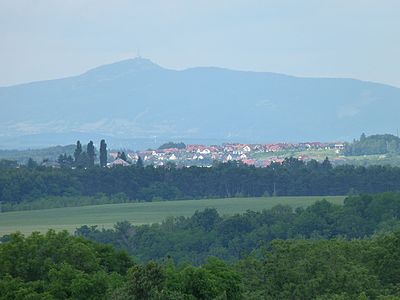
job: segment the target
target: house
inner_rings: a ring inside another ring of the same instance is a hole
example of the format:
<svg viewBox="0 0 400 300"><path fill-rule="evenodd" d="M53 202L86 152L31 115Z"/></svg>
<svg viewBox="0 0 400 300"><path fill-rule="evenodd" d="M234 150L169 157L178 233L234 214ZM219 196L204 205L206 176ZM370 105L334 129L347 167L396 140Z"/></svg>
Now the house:
<svg viewBox="0 0 400 300"><path fill-rule="evenodd" d="M242 154L238 157L242 160L247 159L247 155L243 153L244 154Z"/></svg>
<svg viewBox="0 0 400 300"><path fill-rule="evenodd" d="M206 148L201 150L197 153L201 154L206 155L211 153L210 149Z"/></svg>
<svg viewBox="0 0 400 300"><path fill-rule="evenodd" d="M112 162L108 163L107 166L107 167L112 168L110 167L121 166L130 166L130 164L129 163L125 161L120 158L118 158Z"/></svg>
<svg viewBox="0 0 400 300"><path fill-rule="evenodd" d="M41 166L48 168L59 168L62 166L57 162L51 161L45 160L47 161L43 161L41 164Z"/></svg>
<svg viewBox="0 0 400 300"><path fill-rule="evenodd" d="M118 152L111 152L110 151L109 156L111 156L111 158L116 159L118 156Z"/></svg>
<svg viewBox="0 0 400 300"><path fill-rule="evenodd" d="M344 148L345 147L343 143L338 143L334 145L335 150L343 150Z"/></svg>
<svg viewBox="0 0 400 300"><path fill-rule="evenodd" d="M129 159L133 161L137 161L139 157L137 153L128 153L127 155L128 159Z"/></svg>
<svg viewBox="0 0 400 300"><path fill-rule="evenodd" d="M242 151L246 153L250 152L251 150L251 148L247 145L246 145L242 147Z"/></svg>

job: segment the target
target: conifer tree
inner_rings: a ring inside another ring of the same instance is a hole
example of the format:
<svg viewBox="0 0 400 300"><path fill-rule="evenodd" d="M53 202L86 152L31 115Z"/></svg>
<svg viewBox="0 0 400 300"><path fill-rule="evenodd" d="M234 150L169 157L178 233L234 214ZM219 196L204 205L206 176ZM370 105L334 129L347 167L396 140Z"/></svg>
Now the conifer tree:
<svg viewBox="0 0 400 300"><path fill-rule="evenodd" d="M126 152L121 152L119 158L125 161L127 161L127 157L125 153Z"/></svg>
<svg viewBox="0 0 400 300"><path fill-rule="evenodd" d="M95 158L95 150L94 146L93 141L90 141L87 145L87 152L86 150L88 161L88 167L92 167L94 166Z"/></svg>
<svg viewBox="0 0 400 300"><path fill-rule="evenodd" d="M27 164L27 166L29 169L33 169L37 167L38 165L36 161L31 158L29 158Z"/></svg>
<svg viewBox="0 0 400 300"><path fill-rule="evenodd" d="M136 167L141 168L145 167L144 166L144 164L142 159L139 155L137 162L136 163Z"/></svg>
<svg viewBox="0 0 400 300"><path fill-rule="evenodd" d="M105 167L107 164L107 145L104 139L102 139L100 143L100 165L101 167Z"/></svg>
<svg viewBox="0 0 400 300"><path fill-rule="evenodd" d="M82 146L79 140L78 140L76 144L76 148L74 152L74 157L75 163L77 163L81 154L82 154Z"/></svg>

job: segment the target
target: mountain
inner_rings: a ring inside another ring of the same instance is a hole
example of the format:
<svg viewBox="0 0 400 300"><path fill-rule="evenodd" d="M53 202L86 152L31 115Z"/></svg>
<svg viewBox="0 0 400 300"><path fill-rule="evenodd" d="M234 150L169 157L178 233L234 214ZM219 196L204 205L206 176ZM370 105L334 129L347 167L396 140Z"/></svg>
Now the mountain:
<svg viewBox="0 0 400 300"><path fill-rule="evenodd" d="M0 88L0 149L2 144L11 147L15 144L19 147L27 141L42 145L55 145L54 136L69 136L63 144L74 143L73 133L78 133L83 138L106 136L113 138L116 143L123 141L128 144L141 139L152 141L156 135L159 140L200 141L222 142L227 141L260 142L321 140L348 140L358 137L360 133L393 132L399 127L400 89L387 85L351 79L333 78L302 78L273 73L238 71L212 67L198 67L178 71L164 68L146 59L136 58L98 67L78 76Z"/></svg>

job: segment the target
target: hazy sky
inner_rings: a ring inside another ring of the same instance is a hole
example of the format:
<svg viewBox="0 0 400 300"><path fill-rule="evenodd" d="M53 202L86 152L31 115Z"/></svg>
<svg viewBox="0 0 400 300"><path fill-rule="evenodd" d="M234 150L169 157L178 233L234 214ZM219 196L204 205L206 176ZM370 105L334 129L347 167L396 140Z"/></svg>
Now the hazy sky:
<svg viewBox="0 0 400 300"><path fill-rule="evenodd" d="M195 1L183 0L147 1L98 0L0 0L0 86L39 80L58 78L78 74L96 66L135 56L139 48L141 55L163 66L178 69L196 66L219 66L235 69L277 72L302 76L350 77L386 83L400 87L400 0L320 0L230 1L204 0Z"/></svg>

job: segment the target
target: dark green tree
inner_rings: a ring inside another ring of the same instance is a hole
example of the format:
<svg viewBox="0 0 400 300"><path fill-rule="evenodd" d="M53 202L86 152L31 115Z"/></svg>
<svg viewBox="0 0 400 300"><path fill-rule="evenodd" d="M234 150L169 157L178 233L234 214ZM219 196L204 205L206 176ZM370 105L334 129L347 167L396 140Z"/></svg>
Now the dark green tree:
<svg viewBox="0 0 400 300"><path fill-rule="evenodd" d="M127 157L124 151L120 152L118 152L117 157L118 158L123 159L121 160L127 161Z"/></svg>
<svg viewBox="0 0 400 300"><path fill-rule="evenodd" d="M74 160L73 159L69 154L68 157L66 153L63 154L60 154L57 161L60 165L60 166L65 168L66 167L72 167L73 165Z"/></svg>
<svg viewBox="0 0 400 300"><path fill-rule="evenodd" d="M107 164L107 145L104 139L102 139L100 143L100 165L101 167L105 167Z"/></svg>
<svg viewBox="0 0 400 300"><path fill-rule="evenodd" d="M94 165L95 159L96 153L95 155L95 150L94 146L93 141L90 141L87 145L87 151L86 151L88 159L88 167L93 167Z"/></svg>
<svg viewBox="0 0 400 300"><path fill-rule="evenodd" d="M330 162L328 157L326 157L324 161L323 161L321 165L323 169L328 170L332 169L332 167L331 162Z"/></svg>
<svg viewBox="0 0 400 300"><path fill-rule="evenodd" d="M31 158L29 158L27 164L27 166L29 169L33 169L37 167L38 165L36 161Z"/></svg>
<svg viewBox="0 0 400 300"><path fill-rule="evenodd" d="M142 159L139 155L137 162L136 163L136 167L141 168L145 167L144 166L144 164Z"/></svg>
<svg viewBox="0 0 400 300"><path fill-rule="evenodd" d="M82 146L79 140L78 140L76 144L76 148L74 152L74 158L75 162L78 162L80 156L82 152Z"/></svg>
<svg viewBox="0 0 400 300"><path fill-rule="evenodd" d="M87 152L83 151L79 156L78 159L75 163L75 166L79 168L86 168L90 166L89 159Z"/></svg>

